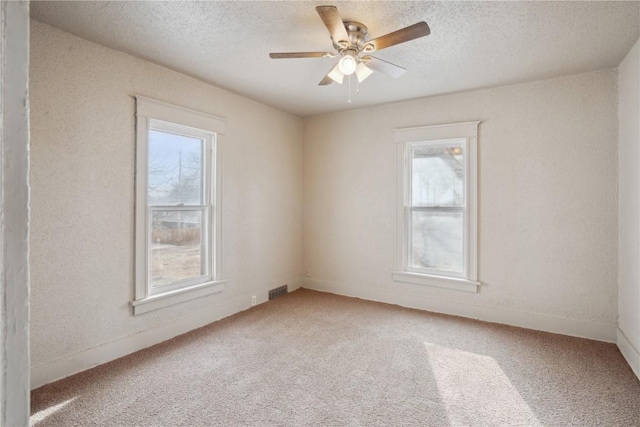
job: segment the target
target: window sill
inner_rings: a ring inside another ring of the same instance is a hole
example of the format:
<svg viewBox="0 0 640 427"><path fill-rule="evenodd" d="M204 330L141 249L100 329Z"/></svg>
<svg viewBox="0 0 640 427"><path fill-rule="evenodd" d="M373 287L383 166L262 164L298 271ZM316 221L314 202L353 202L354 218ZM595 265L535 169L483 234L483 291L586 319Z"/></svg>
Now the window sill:
<svg viewBox="0 0 640 427"><path fill-rule="evenodd" d="M133 316L145 313L172 305L224 291L224 285L227 280L218 280L204 283L159 294L146 297L142 299L131 301L130 303L133 308Z"/></svg>
<svg viewBox="0 0 640 427"><path fill-rule="evenodd" d="M401 271L391 271L393 281L443 288L473 293L477 293L481 285L481 282L463 279L437 276Z"/></svg>

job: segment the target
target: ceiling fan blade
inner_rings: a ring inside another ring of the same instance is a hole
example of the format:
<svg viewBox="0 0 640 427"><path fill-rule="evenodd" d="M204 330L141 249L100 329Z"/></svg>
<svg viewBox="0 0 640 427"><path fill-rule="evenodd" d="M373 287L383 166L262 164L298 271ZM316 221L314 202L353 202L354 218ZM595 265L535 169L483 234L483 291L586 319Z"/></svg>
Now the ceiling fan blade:
<svg viewBox="0 0 640 427"><path fill-rule="evenodd" d="M269 53L270 58L275 59L301 58L305 58L328 57L333 57L336 55L331 52L292 52L288 53Z"/></svg>
<svg viewBox="0 0 640 427"><path fill-rule="evenodd" d="M374 39L367 42L366 45L372 44L375 48L375 50L381 50L388 47L426 36L430 34L430 27L423 21L418 23Z"/></svg>
<svg viewBox="0 0 640 427"><path fill-rule="evenodd" d="M368 56L362 59L366 59L366 65L373 70L381 72L395 78L402 76L407 70L404 68L384 60L372 56Z"/></svg>
<svg viewBox="0 0 640 427"><path fill-rule="evenodd" d="M320 86L329 85L333 83L333 79L328 75L326 75L319 83Z"/></svg>
<svg viewBox="0 0 640 427"><path fill-rule="evenodd" d="M316 10L327 28L332 38L336 43L340 41L349 41L349 37L342 19L336 7L334 6L317 6Z"/></svg>

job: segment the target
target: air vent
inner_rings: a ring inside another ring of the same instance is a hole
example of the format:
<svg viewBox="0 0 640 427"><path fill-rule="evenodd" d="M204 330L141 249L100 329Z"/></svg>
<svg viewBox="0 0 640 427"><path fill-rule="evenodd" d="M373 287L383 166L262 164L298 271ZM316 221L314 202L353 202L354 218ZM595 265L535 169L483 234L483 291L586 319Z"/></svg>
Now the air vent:
<svg viewBox="0 0 640 427"><path fill-rule="evenodd" d="M286 285L273 289L269 291L269 300L272 300L288 293L288 285Z"/></svg>

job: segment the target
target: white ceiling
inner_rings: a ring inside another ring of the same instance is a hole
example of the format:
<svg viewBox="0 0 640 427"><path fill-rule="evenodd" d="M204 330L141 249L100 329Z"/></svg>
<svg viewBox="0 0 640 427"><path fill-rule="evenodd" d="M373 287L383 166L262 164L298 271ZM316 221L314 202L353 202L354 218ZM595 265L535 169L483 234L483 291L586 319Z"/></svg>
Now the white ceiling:
<svg viewBox="0 0 640 427"><path fill-rule="evenodd" d="M640 2L401 2L269 1L247 2L34 2L30 4L33 18L84 38L187 74L301 117L427 96L534 80L569 74L616 67L640 36ZM347 104L348 85L317 86L319 82L337 60L325 58L272 60L268 52L332 50L329 34L315 11L315 5L337 5L343 20L355 20L366 24L372 39L423 20L431 27L431 35L377 52L375 56L405 67L409 71L397 80L377 72L360 85L360 93L353 96L353 104Z"/></svg>

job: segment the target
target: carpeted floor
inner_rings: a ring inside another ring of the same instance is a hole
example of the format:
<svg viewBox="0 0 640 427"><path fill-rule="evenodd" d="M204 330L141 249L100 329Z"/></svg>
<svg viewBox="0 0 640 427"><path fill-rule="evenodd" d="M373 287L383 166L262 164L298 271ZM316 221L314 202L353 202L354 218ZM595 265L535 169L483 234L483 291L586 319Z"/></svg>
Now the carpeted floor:
<svg viewBox="0 0 640 427"><path fill-rule="evenodd" d="M232 426L236 425L285 426L526 426L640 426L640 383L614 345L419 311L303 289L145 350L32 391L32 424L39 426Z"/></svg>

